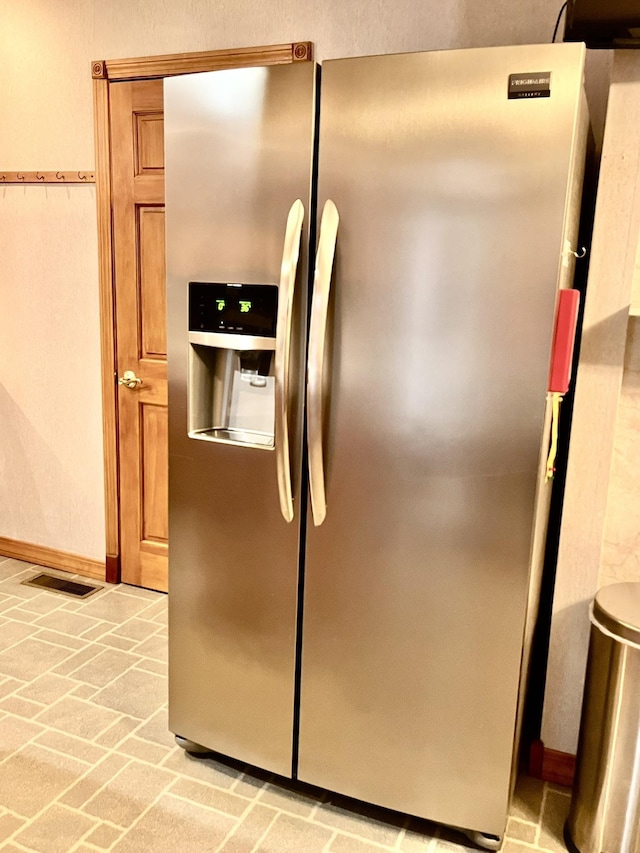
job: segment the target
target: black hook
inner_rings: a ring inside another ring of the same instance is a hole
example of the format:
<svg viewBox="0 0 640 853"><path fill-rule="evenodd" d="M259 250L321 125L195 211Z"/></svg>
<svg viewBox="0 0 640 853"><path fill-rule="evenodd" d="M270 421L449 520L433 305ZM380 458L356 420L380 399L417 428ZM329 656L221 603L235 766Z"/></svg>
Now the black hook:
<svg viewBox="0 0 640 853"><path fill-rule="evenodd" d="M36 179L39 181L43 181L45 180L45 176L44 175L40 175L39 172L36 172Z"/></svg>
<svg viewBox="0 0 640 853"><path fill-rule="evenodd" d="M79 171L78 174L78 179L81 181L86 181L87 179L87 178L86 174L81 174Z"/></svg>
<svg viewBox="0 0 640 853"><path fill-rule="evenodd" d="M56 174L57 181L58 180L60 180L64 181L65 180L65 176L58 171Z"/></svg>
<svg viewBox="0 0 640 853"><path fill-rule="evenodd" d="M25 176L21 173L18 172L17 174L17 178L19 181L23 181L25 180Z"/></svg>

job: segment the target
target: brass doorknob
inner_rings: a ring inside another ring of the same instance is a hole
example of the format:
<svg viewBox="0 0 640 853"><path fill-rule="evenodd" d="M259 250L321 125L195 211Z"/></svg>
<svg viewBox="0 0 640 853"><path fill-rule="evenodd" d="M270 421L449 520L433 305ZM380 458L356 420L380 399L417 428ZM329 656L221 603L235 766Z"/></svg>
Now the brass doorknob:
<svg viewBox="0 0 640 853"><path fill-rule="evenodd" d="M123 376L118 379L118 385L122 385L132 389L142 384L142 380L136 376L134 371L130 370L126 370L123 375Z"/></svg>

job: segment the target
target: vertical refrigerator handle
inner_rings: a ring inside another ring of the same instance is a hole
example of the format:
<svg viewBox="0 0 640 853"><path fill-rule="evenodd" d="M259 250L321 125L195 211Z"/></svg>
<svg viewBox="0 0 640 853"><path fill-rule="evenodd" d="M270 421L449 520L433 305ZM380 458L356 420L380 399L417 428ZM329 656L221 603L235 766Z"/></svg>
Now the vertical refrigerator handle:
<svg viewBox="0 0 640 853"><path fill-rule="evenodd" d="M323 381L326 331L332 272L334 260L339 217L337 209L333 201L327 200L323 209L316 259L310 325L307 382L307 428L309 477L311 504L314 526L320 526L326 518L326 500L323 449Z"/></svg>
<svg viewBox="0 0 640 853"><path fill-rule="evenodd" d="M289 426L289 370L291 335L294 295L304 213L304 206L299 198L292 205L287 218L278 294L275 360L275 441L277 477L280 507L284 520L290 523L294 517L290 459Z"/></svg>

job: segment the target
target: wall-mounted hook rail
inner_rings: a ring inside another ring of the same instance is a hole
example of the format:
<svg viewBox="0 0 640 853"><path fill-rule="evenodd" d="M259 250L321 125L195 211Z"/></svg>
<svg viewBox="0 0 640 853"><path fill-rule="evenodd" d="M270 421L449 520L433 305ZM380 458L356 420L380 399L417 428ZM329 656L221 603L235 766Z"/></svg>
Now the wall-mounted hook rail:
<svg viewBox="0 0 640 853"><path fill-rule="evenodd" d="M89 170L45 171L12 171L0 170L0 182L7 184L82 184L95 183L95 173Z"/></svg>

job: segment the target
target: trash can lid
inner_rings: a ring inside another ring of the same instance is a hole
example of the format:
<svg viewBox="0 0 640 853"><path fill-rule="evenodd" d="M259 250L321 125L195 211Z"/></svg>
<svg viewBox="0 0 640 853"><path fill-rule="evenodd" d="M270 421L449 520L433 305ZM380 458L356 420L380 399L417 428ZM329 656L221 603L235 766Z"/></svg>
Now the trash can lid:
<svg viewBox="0 0 640 853"><path fill-rule="evenodd" d="M627 582L614 584L601 588L596 594L593 605L593 616L597 623L610 632L623 639L640 645L640 582Z"/></svg>

